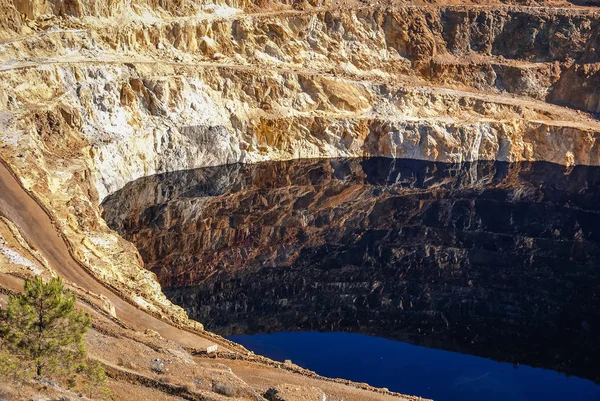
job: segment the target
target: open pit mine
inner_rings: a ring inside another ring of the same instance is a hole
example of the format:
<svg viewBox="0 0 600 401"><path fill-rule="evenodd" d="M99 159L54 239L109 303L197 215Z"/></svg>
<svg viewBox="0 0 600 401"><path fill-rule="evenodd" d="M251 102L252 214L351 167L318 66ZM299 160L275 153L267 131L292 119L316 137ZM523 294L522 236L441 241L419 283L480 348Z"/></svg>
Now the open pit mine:
<svg viewBox="0 0 600 401"><path fill-rule="evenodd" d="M600 0L0 0L0 311L33 276L60 277L76 299L76 307L93 318L84 340L88 357L104 369L107 393L85 393L57 379L0 377L0 400L255 400L284 401L533 400L600 400L600 116ZM0 331L0 351L7 340Z"/></svg>

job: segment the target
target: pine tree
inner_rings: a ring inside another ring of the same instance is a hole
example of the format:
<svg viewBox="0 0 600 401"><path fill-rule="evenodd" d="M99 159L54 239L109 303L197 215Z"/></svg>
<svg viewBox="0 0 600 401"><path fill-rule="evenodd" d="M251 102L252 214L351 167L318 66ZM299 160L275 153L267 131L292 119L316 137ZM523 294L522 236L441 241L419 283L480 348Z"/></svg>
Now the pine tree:
<svg viewBox="0 0 600 401"><path fill-rule="evenodd" d="M91 324L91 318L86 314L75 309L75 298L68 289L65 289L61 278L55 278L45 283L39 275L32 280L25 280L24 293L10 296L7 308L4 312L4 321L0 325L3 336L3 342L9 353L19 358L24 366L34 369L37 377L54 372L58 370L67 371L75 368L78 362L84 358L86 353L83 341L84 335Z"/></svg>

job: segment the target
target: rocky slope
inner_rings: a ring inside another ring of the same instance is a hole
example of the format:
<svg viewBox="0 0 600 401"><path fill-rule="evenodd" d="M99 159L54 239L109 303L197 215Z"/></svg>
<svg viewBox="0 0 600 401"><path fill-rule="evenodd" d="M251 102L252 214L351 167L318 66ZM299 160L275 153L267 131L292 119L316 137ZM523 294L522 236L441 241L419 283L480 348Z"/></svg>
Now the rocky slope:
<svg viewBox="0 0 600 401"><path fill-rule="evenodd" d="M399 2L395 3L224 3L168 2L4 1L0 50L0 100L2 131L2 157L52 214L78 255L96 274L116 287L131 287L166 313L182 315L163 300L155 288L133 284L147 281L135 249L111 232L103 223L97 206L101 199L133 179L159 172L234 162L305 157L386 156L457 162L468 160L545 160L563 164L600 164L596 140L600 125L588 112L598 112L598 87L594 78L599 24L597 9L558 2L500 4Z"/></svg>
<svg viewBox="0 0 600 401"><path fill-rule="evenodd" d="M600 125L593 113L600 112L598 85L600 15L595 1L377 1L217 1L213 2L145 0L0 0L0 155L28 191L42 204L69 243L69 249L94 275L144 310L186 324L185 313L162 296L153 274L145 270L136 248L109 229L101 218L100 201L133 179L156 173L241 161L248 162L308 157L387 156L454 162L483 159L512 161L543 160L566 165L600 165L600 157L596 143Z"/></svg>

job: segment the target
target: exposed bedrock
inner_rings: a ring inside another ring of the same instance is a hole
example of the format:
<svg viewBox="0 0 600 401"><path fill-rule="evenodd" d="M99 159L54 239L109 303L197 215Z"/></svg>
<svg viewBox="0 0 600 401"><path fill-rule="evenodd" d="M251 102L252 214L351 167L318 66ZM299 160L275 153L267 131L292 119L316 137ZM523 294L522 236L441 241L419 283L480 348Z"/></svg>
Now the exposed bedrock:
<svg viewBox="0 0 600 401"><path fill-rule="evenodd" d="M599 218L600 169L580 167L570 169L545 163L501 164L490 162L457 165L402 160L372 159L368 160L312 160L225 166L159 175L135 181L105 201L105 218L112 227L137 246L147 264L157 275L168 297L211 329L223 334L300 330L341 330L368 333L512 362L541 366L599 380L597 336L600 332L598 304L600 277L597 261L600 256Z"/></svg>
<svg viewBox="0 0 600 401"><path fill-rule="evenodd" d="M597 56L600 15L597 8L580 6L562 0L489 2L467 1L394 1L387 3L343 1L237 1L215 2L144 0L121 1L59 0L0 0L0 154L30 191L45 206L81 261L98 277L142 307L183 320L185 316L162 296L153 275L145 269L135 247L112 231L101 218L100 202L132 180L157 173L232 163L305 158L382 156L457 163L476 160L547 161L567 166L600 165L598 107Z"/></svg>
<svg viewBox="0 0 600 401"><path fill-rule="evenodd" d="M557 83L553 92L549 97L549 100L556 103L578 108L595 113L600 114L600 27L597 27L595 31L589 39L584 52L580 59L564 72Z"/></svg>

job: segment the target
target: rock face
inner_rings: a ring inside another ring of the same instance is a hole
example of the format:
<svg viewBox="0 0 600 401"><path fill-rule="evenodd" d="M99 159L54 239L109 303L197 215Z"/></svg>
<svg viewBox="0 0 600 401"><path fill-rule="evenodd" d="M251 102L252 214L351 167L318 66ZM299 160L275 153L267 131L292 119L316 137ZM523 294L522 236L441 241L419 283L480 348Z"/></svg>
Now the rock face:
<svg viewBox="0 0 600 401"><path fill-rule="evenodd" d="M504 163L482 162L458 165L407 160L373 159L365 160L308 160L227 166L164 174L135 181L104 202L108 224L137 245L148 267L156 273L167 295L196 319L222 334L301 330L361 332L513 362L555 369L598 380L597 362L600 352L596 339L600 331L597 303L600 287L598 217L600 194L600 169L584 167L567 168L546 163Z"/></svg>
<svg viewBox="0 0 600 401"><path fill-rule="evenodd" d="M553 92L549 97L549 100L559 104L569 105L598 114L600 113L600 91L598 83L600 80L600 28L597 28L588 41L584 52L577 62L572 65L569 69L565 71L557 83Z"/></svg>
<svg viewBox="0 0 600 401"><path fill-rule="evenodd" d="M68 0L0 0L0 156L53 216L59 230L69 239L74 253L101 279L141 306L182 320L185 316L162 296L152 274L143 269L137 250L109 229L101 219L100 201L134 179L157 173L230 163L317 157L383 156L450 162L481 160L548 161L565 165L600 165L597 141L600 125L593 113L598 112L597 46L600 17L596 8L559 0L522 2L430 1L361 2L357 1L244 1Z"/></svg>

